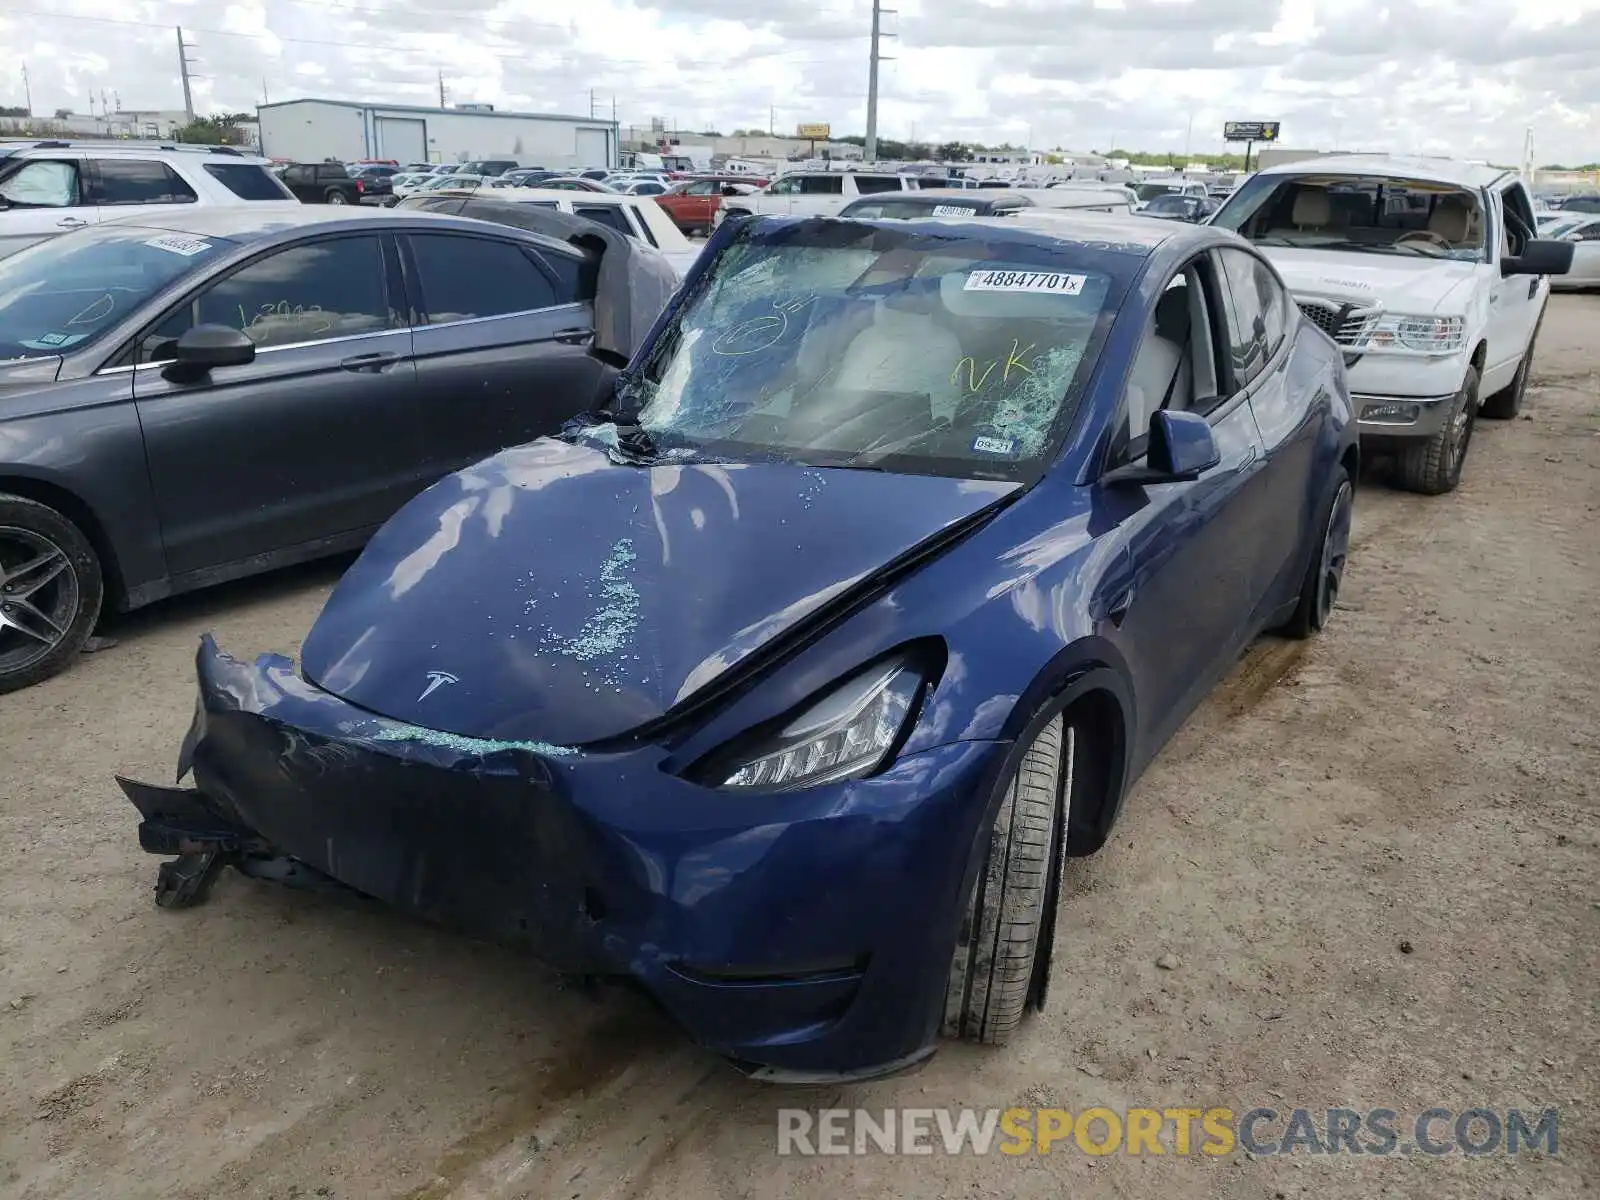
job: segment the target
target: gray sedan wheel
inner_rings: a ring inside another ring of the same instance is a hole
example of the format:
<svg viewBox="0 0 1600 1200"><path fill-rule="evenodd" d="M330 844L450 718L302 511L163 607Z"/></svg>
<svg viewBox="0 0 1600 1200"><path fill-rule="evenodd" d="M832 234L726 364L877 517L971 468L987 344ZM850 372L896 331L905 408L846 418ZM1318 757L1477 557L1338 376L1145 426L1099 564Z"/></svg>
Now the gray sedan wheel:
<svg viewBox="0 0 1600 1200"><path fill-rule="evenodd" d="M0 493L0 693L18 690L54 675L70 664L91 633L100 612L103 586L101 568L90 542L72 522L50 507L22 497Z"/></svg>
<svg viewBox="0 0 1600 1200"><path fill-rule="evenodd" d="M1059 842L1056 831L1066 820L1065 807L1071 795L1074 731L1058 714L1038 733L1006 787L987 850L957 940L946 993L944 1035L992 1045L1004 1044L1020 1024L1032 990Z"/></svg>

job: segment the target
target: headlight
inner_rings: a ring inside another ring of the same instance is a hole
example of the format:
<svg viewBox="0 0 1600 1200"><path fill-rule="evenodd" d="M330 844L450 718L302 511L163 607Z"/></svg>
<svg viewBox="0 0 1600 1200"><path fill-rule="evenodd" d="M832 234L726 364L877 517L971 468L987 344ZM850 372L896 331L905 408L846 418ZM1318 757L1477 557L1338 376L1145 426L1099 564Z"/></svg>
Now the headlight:
<svg viewBox="0 0 1600 1200"><path fill-rule="evenodd" d="M737 789L794 790L866 775L878 767L892 750L913 711L923 683L923 675L899 657L861 672L824 694L797 717L730 760L723 758L718 772L721 788Z"/></svg>
<svg viewBox="0 0 1600 1200"><path fill-rule="evenodd" d="M1369 319L1360 332L1355 344L1364 349L1380 349L1397 345L1407 349L1435 353L1445 353L1462 349L1465 338L1465 319L1460 316L1407 315L1385 313Z"/></svg>

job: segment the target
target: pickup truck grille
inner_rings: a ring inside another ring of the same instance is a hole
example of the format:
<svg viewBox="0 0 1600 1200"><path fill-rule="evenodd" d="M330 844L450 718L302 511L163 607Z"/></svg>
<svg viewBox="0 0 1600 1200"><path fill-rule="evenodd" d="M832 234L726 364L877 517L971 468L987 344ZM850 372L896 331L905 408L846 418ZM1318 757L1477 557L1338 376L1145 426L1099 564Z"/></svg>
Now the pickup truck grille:
<svg viewBox="0 0 1600 1200"><path fill-rule="evenodd" d="M1357 345L1371 314L1370 310L1331 306L1327 303L1318 301L1297 301L1302 313L1308 320L1326 333L1337 343L1344 345Z"/></svg>

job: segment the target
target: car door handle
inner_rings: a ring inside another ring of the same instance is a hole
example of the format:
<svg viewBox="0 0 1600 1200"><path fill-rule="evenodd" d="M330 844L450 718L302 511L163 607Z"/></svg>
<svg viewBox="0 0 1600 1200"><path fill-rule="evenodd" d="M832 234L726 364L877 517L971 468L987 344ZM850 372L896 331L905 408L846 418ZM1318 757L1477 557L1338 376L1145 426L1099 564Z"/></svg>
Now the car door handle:
<svg viewBox="0 0 1600 1200"><path fill-rule="evenodd" d="M340 365L343 370L354 372L379 372L399 361L400 355L394 352L373 352L354 356L342 360Z"/></svg>
<svg viewBox="0 0 1600 1200"><path fill-rule="evenodd" d="M570 328L556 331L552 336L553 340L559 343L571 345L581 345L587 343L593 336L593 330L585 328Z"/></svg>
<svg viewBox="0 0 1600 1200"><path fill-rule="evenodd" d="M67 217L57 222L57 227L62 228L77 228L89 223L85 220L73 217Z"/></svg>

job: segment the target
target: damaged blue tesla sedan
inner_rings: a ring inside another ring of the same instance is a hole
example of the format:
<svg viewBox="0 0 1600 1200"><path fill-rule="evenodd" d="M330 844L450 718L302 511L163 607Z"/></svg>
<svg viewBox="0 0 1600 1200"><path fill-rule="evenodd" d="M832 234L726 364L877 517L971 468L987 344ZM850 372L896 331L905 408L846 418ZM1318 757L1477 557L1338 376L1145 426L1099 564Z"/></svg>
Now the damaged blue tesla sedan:
<svg viewBox="0 0 1600 1200"><path fill-rule="evenodd" d="M1243 649L1262 630L1311 635L1331 615L1349 544L1357 448L1340 350L1299 313L1269 263L1225 230L1086 215L983 221L750 220L722 227L599 413L445 478L390 519L337 586L294 663L275 655L238 662L205 639L198 654L199 702L173 788L120 781L141 814L141 845L161 856L158 902L193 904L224 866L290 884L351 889L426 918L531 949L560 968L634 980L702 1043L765 1079L824 1080L877 1076L924 1061L942 1034L1000 1044L1046 993L1063 859L1103 845L1131 782Z"/></svg>

